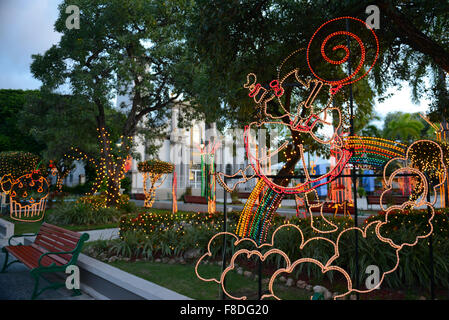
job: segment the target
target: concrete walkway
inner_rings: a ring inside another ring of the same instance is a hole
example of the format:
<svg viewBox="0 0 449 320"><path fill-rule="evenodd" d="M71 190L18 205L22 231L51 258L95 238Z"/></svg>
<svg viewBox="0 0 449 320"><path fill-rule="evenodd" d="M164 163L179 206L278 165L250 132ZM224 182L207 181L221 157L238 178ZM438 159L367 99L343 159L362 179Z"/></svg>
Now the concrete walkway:
<svg viewBox="0 0 449 320"><path fill-rule="evenodd" d="M204 212L208 212L208 208L206 204L202 204L186 203L178 201L178 210L183 211ZM172 210L172 201L155 201L152 207L157 209ZM297 213L296 209L290 208L285 208L281 207L275 211L280 215L284 216L289 217L295 216ZM245 199L243 199L243 204L235 204L227 203L227 211L241 211L243 208ZM358 220L358 224L361 225L368 217L368 215L361 215L359 212ZM224 212L224 204L216 204L217 211ZM144 200L131 200L139 206L143 206ZM326 216L333 216L333 213L325 213ZM320 215L317 211L314 215ZM373 210L376 210L375 205Z"/></svg>
<svg viewBox="0 0 449 320"><path fill-rule="evenodd" d="M34 278L30 275L30 271L27 267L20 263L14 263L7 269L5 273L0 273L0 300L30 300L34 286ZM61 288L57 290L51 289L43 292L38 298L40 300L95 300L89 295L84 293L80 296L71 297L72 292L65 288ZM96 230L84 231L90 235L89 241L114 239L118 237L118 228L112 229ZM58 276L54 274L49 274L46 278L52 281L63 282L65 277L65 273ZM0 238L0 248L9 244L7 238ZM19 238L15 238L12 242L13 245L24 242L24 237ZM0 251L0 270L3 266L5 254ZM46 287L49 283L43 279L40 283L40 288ZM10 256L8 261L12 261L16 258ZM29 237L28 240L33 241L33 237Z"/></svg>
<svg viewBox="0 0 449 320"><path fill-rule="evenodd" d="M5 273L0 273L0 300L30 300L34 286L34 280L30 274L30 270L21 263L15 263L8 267ZM43 292L38 298L38 300L94 300L92 297L84 293L79 296L72 297L72 292L64 287L57 290L51 289ZM0 267L2 267L4 262L5 257L5 253L0 253ZM52 274L51 276L46 277L51 280L53 279L60 282L64 280ZM40 288L49 285L47 281L40 281Z"/></svg>

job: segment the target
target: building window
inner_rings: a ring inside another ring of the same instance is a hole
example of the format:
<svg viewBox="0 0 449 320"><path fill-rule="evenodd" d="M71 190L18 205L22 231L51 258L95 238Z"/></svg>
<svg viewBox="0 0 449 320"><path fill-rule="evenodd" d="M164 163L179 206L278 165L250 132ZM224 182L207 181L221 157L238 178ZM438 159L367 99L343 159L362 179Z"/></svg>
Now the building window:
<svg viewBox="0 0 449 320"><path fill-rule="evenodd" d="M201 188L201 170L193 169L190 170L189 179L189 185L194 188L199 189Z"/></svg>

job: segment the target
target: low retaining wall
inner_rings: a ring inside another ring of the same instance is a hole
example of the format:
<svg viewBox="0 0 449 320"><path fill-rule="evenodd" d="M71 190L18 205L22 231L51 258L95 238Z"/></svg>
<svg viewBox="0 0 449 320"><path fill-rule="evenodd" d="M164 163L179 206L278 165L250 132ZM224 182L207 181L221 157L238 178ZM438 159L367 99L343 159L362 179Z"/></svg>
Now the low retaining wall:
<svg viewBox="0 0 449 320"><path fill-rule="evenodd" d="M80 254L78 261L78 266L80 269L81 290L97 299L126 300L192 300L190 298L158 285L146 280L133 275L83 254Z"/></svg>
<svg viewBox="0 0 449 320"><path fill-rule="evenodd" d="M80 289L97 300L191 300L191 298L185 296L146 280L138 277L112 266L83 254L79 254L77 266L80 268ZM81 231L80 233L87 232L90 236L89 241L93 241L101 239L110 239L118 237L118 228L112 229ZM27 237L18 240L26 245L30 244L34 241L35 237Z"/></svg>
<svg viewBox="0 0 449 320"><path fill-rule="evenodd" d="M0 238L5 238L7 239L13 235L14 235L14 224L6 220L0 218Z"/></svg>

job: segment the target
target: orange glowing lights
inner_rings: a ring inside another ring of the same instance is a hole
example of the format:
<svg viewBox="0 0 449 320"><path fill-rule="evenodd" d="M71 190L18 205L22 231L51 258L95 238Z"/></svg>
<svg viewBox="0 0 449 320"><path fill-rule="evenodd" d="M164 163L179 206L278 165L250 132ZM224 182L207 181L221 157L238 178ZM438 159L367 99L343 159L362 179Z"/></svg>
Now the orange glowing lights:
<svg viewBox="0 0 449 320"><path fill-rule="evenodd" d="M10 175L6 175L0 180L0 184L3 191L4 192L10 195L11 200L10 205L10 216L12 219L24 222L34 222L42 220L44 216L45 208L48 195L48 190L49 186L47 181L43 176L34 177L34 173L30 173L13 180Z"/></svg>

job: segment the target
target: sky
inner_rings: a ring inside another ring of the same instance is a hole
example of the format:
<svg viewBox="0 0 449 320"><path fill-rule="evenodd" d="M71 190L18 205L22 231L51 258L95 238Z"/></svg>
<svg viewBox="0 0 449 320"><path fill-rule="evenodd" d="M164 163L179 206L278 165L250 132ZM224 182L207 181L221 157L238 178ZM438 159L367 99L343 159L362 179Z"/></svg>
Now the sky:
<svg viewBox="0 0 449 320"><path fill-rule="evenodd" d="M42 54L54 44L58 43L61 35L54 30L54 23L58 16L57 6L62 0L0 0L0 89L39 89L41 82L33 78L30 71L31 55L38 53ZM376 110L382 118L389 112L399 111L406 112L425 112L428 104L425 100L418 104L412 103L409 85L405 82L401 90L394 92L393 96L382 103L377 103ZM382 126L382 121L377 121L375 125Z"/></svg>

